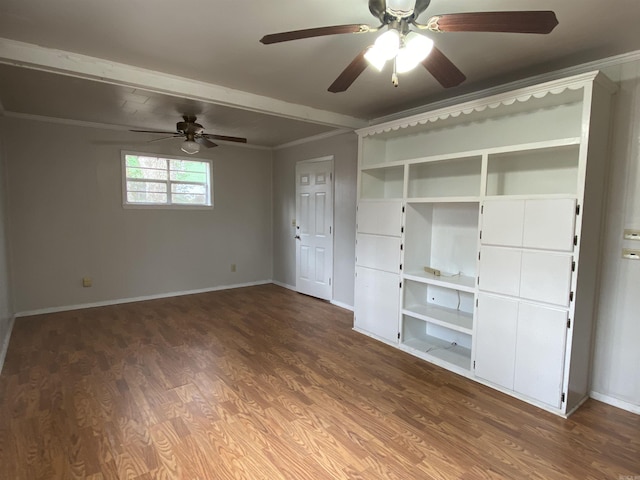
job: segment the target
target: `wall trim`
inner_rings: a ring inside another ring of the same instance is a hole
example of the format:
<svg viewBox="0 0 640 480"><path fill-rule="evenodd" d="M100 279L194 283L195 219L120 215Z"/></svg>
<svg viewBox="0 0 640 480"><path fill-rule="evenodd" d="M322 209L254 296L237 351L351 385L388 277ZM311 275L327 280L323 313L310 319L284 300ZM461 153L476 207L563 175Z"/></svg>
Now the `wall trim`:
<svg viewBox="0 0 640 480"><path fill-rule="evenodd" d="M640 50L638 50L557 70L533 76L528 76L522 79L491 87L444 99L385 116L372 119L368 123L372 126L435 110L508 92L542 83L606 68L640 60Z"/></svg>
<svg viewBox="0 0 640 480"><path fill-rule="evenodd" d="M640 405L633 404L616 398L593 391L590 392L590 397L594 399L615 407L628 411L635 414L640 414Z"/></svg>
<svg viewBox="0 0 640 480"><path fill-rule="evenodd" d="M293 291L296 292L297 292L297 290L295 286L287 284L274 280L271 281L271 282L276 285Z"/></svg>
<svg viewBox="0 0 640 480"><path fill-rule="evenodd" d="M354 311L354 307L351 305L345 304L345 303L333 300L329 300L331 304L336 306L353 312Z"/></svg>
<svg viewBox="0 0 640 480"><path fill-rule="evenodd" d="M273 150L278 150L292 147L302 145L307 143L314 142L330 138L336 136L348 133L353 133L355 130L343 128L312 136L296 140L283 144L273 147Z"/></svg>
<svg viewBox="0 0 640 480"><path fill-rule="evenodd" d="M245 287L263 285L273 283L272 280L260 280L262 281L251 282L213 287L208 288L174 292L136 297L124 298L91 303L55 307L19 312L15 314L16 318L69 311L122 304L180 296L190 295Z"/></svg>
<svg viewBox="0 0 640 480"><path fill-rule="evenodd" d="M15 321L16 316L10 316L9 321L7 332L4 339L3 338L2 343L0 346L0 372L1 374L4 364L4 363L8 349L10 339Z"/></svg>

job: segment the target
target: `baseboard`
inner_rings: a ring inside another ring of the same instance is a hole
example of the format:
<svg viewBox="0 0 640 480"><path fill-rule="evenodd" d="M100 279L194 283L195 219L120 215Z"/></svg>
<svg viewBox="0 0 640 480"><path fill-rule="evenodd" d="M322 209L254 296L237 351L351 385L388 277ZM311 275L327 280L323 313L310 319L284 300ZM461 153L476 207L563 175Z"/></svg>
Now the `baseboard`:
<svg viewBox="0 0 640 480"><path fill-rule="evenodd" d="M251 282L245 283L220 286L186 291L172 292L145 296L117 299L99 302L63 306L19 312L15 314L15 318L30 316L61 312L68 311L114 305L144 301L188 295L224 290L253 286L275 283L270 280L264 280L262 281Z"/></svg>
<svg viewBox="0 0 640 480"><path fill-rule="evenodd" d="M279 286L293 291L297 291L296 287L291 285L286 284L275 280L271 280L271 284L272 283Z"/></svg>
<svg viewBox="0 0 640 480"><path fill-rule="evenodd" d="M12 331L15 321L16 316L10 316L9 323L5 337L2 339L2 343L0 346L0 374L2 371L7 352Z"/></svg>
<svg viewBox="0 0 640 480"><path fill-rule="evenodd" d="M341 308L354 312L354 307L351 305L346 304L338 301L332 300L331 299L330 303Z"/></svg>
<svg viewBox="0 0 640 480"><path fill-rule="evenodd" d="M634 404L620 400L616 398L593 391L589 395L594 399L615 407L631 412L631 413L640 414L640 405Z"/></svg>

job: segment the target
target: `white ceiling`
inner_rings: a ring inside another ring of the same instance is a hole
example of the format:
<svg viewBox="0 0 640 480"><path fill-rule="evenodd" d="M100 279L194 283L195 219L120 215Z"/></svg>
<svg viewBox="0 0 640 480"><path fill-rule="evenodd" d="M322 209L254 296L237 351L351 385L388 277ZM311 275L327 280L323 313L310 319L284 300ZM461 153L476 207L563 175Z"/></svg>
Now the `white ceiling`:
<svg viewBox="0 0 640 480"><path fill-rule="evenodd" d="M354 57L375 39L375 34L340 35L269 45L259 44L259 38L268 33L339 24L362 23L377 25L366 0L321 0L195 0L180 3L164 0L66 0L45 2L33 0L0 0L0 103L6 115L41 116L131 128L172 130L183 113L197 114L209 133L248 137L250 144L271 147L326 133L338 128L365 126L367 120L461 94L534 75L639 49L640 0L434 0L419 20L424 21L433 14L473 11L522 10L555 10L560 24L550 35L470 33L432 34L436 44L467 76L467 81L457 88L445 90L422 68L401 77L398 89L391 85L389 71L366 70L345 93L331 94L326 89Z"/></svg>

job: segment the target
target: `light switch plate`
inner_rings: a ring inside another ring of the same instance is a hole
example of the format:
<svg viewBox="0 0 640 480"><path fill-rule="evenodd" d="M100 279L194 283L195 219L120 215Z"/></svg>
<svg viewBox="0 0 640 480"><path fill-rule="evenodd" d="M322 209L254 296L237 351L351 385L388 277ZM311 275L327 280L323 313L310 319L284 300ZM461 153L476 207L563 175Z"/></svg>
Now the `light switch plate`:
<svg viewBox="0 0 640 480"><path fill-rule="evenodd" d="M640 260L640 250L628 249L624 248L622 252L622 258L626 259L635 260Z"/></svg>
<svg viewBox="0 0 640 480"><path fill-rule="evenodd" d="M626 240L640 240L640 230L625 229L623 238Z"/></svg>

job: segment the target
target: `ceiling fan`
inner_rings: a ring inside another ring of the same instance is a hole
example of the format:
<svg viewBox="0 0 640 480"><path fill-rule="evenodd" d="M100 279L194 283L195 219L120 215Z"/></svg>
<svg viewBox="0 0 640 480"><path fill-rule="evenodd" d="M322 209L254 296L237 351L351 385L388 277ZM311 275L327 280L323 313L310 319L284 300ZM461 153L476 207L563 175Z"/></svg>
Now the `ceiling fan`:
<svg viewBox="0 0 640 480"><path fill-rule="evenodd" d="M200 124L196 122L196 116L188 115L183 115L183 121L176 123L176 132L148 130L129 130L133 132L148 133L165 134L169 136L153 140L154 141L162 140L168 138L184 137L185 141L181 145L181 150L188 154L195 154L199 152L201 144L207 148L217 147L217 144L211 141L212 139L232 142L247 143L247 139L244 138L204 133L204 127Z"/></svg>
<svg viewBox="0 0 640 480"><path fill-rule="evenodd" d="M340 25L291 31L266 35L259 41L264 44L270 44L308 38L339 34L377 32L386 27L386 31L377 38L374 44L368 47L355 57L327 90L334 93L346 91L369 64L381 71L387 61L393 60L392 83L398 85L398 74L408 72L421 63L444 88L457 86L466 79L465 75L435 46L430 38L417 32L411 28L438 33L443 32L492 32L548 34L559 24L553 11L511 11L460 13L437 15L430 17L426 24L417 23L417 19L427 8L432 0L369 0L369 11L382 23L377 27L361 24Z"/></svg>

